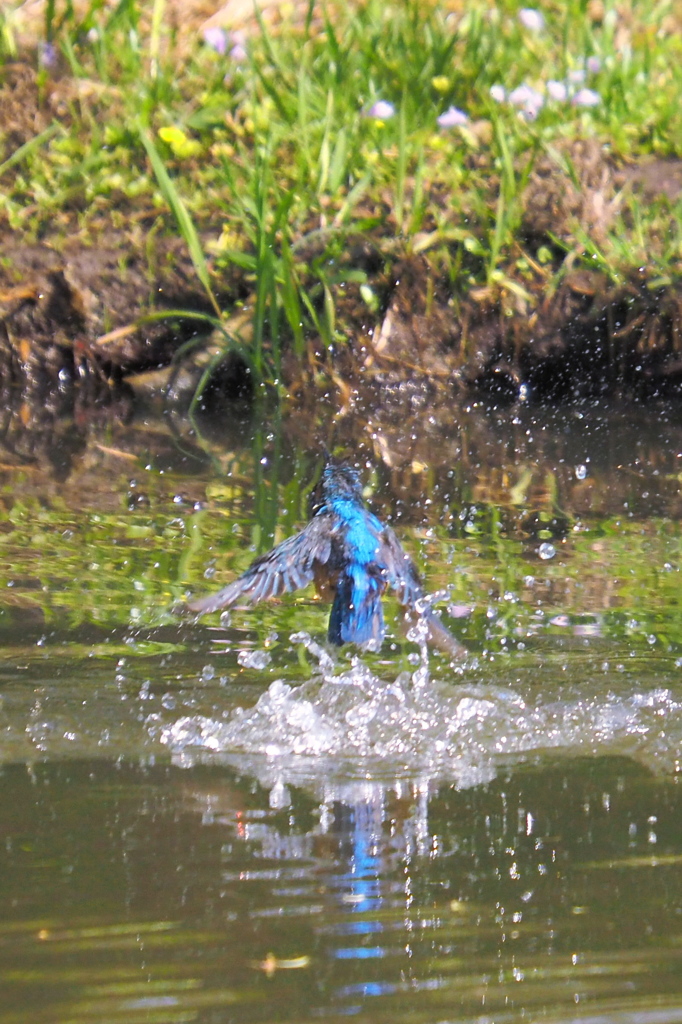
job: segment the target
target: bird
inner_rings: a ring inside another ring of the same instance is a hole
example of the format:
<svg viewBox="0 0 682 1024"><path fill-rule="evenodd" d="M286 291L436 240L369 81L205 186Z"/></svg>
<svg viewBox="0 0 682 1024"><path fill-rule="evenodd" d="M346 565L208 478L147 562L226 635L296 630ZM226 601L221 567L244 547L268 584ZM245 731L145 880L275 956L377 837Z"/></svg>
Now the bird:
<svg viewBox="0 0 682 1024"><path fill-rule="evenodd" d="M445 626L436 612L427 604L420 609L416 604L426 596L416 568L392 528L383 524L364 504L360 473L348 463L327 460L321 479L321 498L314 508L312 518L302 530L255 559L244 573L215 594L190 600L185 607L200 615L233 606L252 605L304 587L314 582L319 592L333 598L327 635L329 643L336 646L351 643L379 648L386 632L381 597L389 589L395 593L410 624L420 618L426 623L428 640L453 658L462 659L468 653Z"/></svg>

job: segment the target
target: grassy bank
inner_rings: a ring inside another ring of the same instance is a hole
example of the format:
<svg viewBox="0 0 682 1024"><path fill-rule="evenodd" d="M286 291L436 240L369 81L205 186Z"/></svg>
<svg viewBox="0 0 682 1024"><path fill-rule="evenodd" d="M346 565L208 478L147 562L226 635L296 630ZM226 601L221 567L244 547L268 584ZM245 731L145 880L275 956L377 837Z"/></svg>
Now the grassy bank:
<svg viewBox="0 0 682 1024"><path fill-rule="evenodd" d="M211 313L262 378L282 378L283 361L324 362L328 351L363 353L386 313L405 265L418 268L405 303L445 311L453 321L444 333L462 358L479 345L464 329L472 304L503 325L529 320L571 275L584 271L577 294L644 288L650 295L677 285L681 258L678 142L682 135L682 40L674 3L546 2L534 10L511 3L367 3L343 9L315 4L292 9L275 31L257 18L237 33L218 27L197 30L192 46L179 50L162 1L124 0L113 8L94 1L79 12L56 0L48 3L31 52L22 49L13 7L0 14L0 51L3 61L0 223L5 237L48 241L52 247L105 245L113 232L121 249L121 274L131 249L145 263L149 289L129 318L154 307L159 236L181 233ZM5 281L12 281L12 254L5 247Z"/></svg>

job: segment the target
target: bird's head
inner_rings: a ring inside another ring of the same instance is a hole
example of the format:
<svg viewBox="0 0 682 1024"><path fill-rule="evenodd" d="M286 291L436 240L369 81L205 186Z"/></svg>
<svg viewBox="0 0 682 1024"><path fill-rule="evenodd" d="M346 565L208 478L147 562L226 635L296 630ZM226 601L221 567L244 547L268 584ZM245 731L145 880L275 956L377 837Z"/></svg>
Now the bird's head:
<svg viewBox="0 0 682 1024"><path fill-rule="evenodd" d="M322 477L322 492L325 501L344 499L362 501L362 486L359 472L353 467L343 463L330 461L326 464Z"/></svg>

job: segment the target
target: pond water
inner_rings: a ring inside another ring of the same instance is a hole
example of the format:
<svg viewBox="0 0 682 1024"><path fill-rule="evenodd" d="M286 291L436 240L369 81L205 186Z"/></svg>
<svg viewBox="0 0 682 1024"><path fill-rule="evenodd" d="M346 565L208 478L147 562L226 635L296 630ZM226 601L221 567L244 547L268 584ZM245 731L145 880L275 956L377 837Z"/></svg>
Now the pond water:
<svg viewBox="0 0 682 1024"><path fill-rule="evenodd" d="M674 405L493 410L434 402L397 390L379 410L359 405L316 418L270 408L203 420L194 430L183 417L142 408L130 423L45 420L31 433L20 410L8 425L0 469L0 639L0 1024L124 1021L218 1024L354 1019L370 1022L514 1024L525 1021L638 1024L682 1023L682 691L682 409ZM395 527L469 658L455 666L401 633L396 603L385 602L390 635L380 652L330 651L324 641L329 609L308 590L255 609L195 621L172 611L184 597L217 589L304 521L325 446L345 448L362 469L371 507Z"/></svg>

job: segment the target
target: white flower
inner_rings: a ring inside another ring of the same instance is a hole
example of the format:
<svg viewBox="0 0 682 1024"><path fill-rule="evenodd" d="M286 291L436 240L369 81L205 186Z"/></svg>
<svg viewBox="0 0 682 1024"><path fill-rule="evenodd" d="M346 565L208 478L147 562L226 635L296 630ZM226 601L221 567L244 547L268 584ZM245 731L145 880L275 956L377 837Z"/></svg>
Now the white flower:
<svg viewBox="0 0 682 1024"><path fill-rule="evenodd" d="M531 8L522 8L518 13L518 17L523 27L532 32L541 32L545 26L545 20L543 14L538 10Z"/></svg>
<svg viewBox="0 0 682 1024"><path fill-rule="evenodd" d="M377 100L368 111L368 116L369 116L378 120L387 120L391 118L395 115L395 108L393 104L387 101L381 100Z"/></svg>
<svg viewBox="0 0 682 1024"><path fill-rule="evenodd" d="M546 89L547 93L551 99L559 102L563 102L567 99L568 91L566 83L555 80L548 80L546 84Z"/></svg>
<svg viewBox="0 0 682 1024"><path fill-rule="evenodd" d="M600 94L593 90L586 88L582 88L572 97L572 103L574 106L587 107L595 107L601 103L601 98Z"/></svg>
<svg viewBox="0 0 682 1024"><path fill-rule="evenodd" d="M436 119L440 128L451 128L468 124L469 119L466 113L456 107L452 106Z"/></svg>
<svg viewBox="0 0 682 1024"><path fill-rule="evenodd" d="M493 100L499 103L503 103L506 99L506 91L503 86L499 84L496 84L490 87L489 94Z"/></svg>

